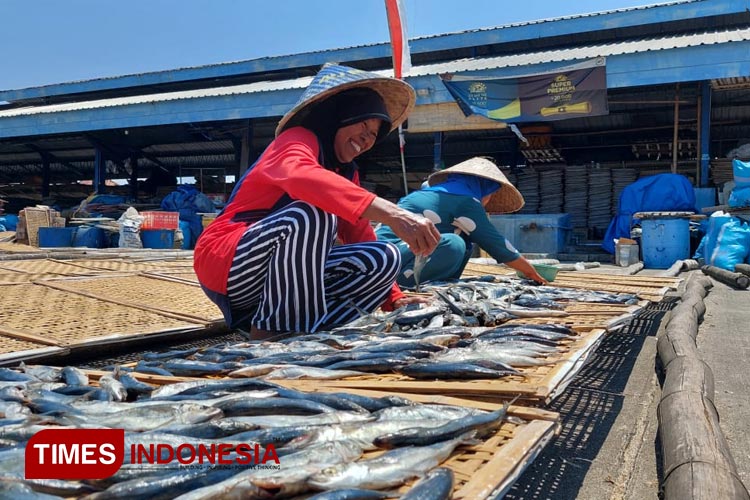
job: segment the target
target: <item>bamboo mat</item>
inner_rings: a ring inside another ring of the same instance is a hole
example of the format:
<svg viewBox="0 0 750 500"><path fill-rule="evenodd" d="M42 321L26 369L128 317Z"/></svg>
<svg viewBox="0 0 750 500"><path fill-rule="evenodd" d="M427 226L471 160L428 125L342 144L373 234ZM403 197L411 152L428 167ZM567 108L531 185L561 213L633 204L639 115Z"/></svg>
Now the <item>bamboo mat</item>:
<svg viewBox="0 0 750 500"><path fill-rule="evenodd" d="M0 285L9 284L28 283L32 283L37 280L62 277L65 275L53 274L38 274L22 273L17 273L0 274Z"/></svg>
<svg viewBox="0 0 750 500"><path fill-rule="evenodd" d="M32 274L70 275L75 276L98 274L90 269L86 269L69 262L50 259L31 259L29 260L22 260L4 261L0 262L0 269Z"/></svg>
<svg viewBox="0 0 750 500"><path fill-rule="evenodd" d="M559 414L541 409L513 405L508 408L508 414L517 418L504 421L498 430L479 444L458 447L440 466L449 468L455 473L453 500L480 500L499 497L505 494L512 485L542 450L559 431ZM492 411L502 408L503 402L476 401L451 397L419 394L354 389L347 392L371 397L398 396L422 403L454 405L477 408ZM316 385L315 381L274 381L280 385L307 392L337 392L340 388ZM130 373L140 380L155 385L160 385L198 379L186 377L168 377L145 374ZM107 372L92 370L84 370L94 380ZM412 481L400 489L401 494L405 492L417 481ZM368 452L364 458L376 457L382 452Z"/></svg>
<svg viewBox="0 0 750 500"><path fill-rule="evenodd" d="M88 260L79 260L69 261L71 265L87 270L91 273L93 271L137 272L142 271L154 271L160 267L158 262L152 261L142 261L138 262L131 259L92 259Z"/></svg>
<svg viewBox="0 0 750 500"><path fill-rule="evenodd" d="M0 294L7 305L12 303L13 307L0 308L0 338L11 338L38 344L65 347L85 345L92 342L119 341L125 338L190 329L206 325L201 322L158 312L120 305L96 298L68 292L37 284L21 283L0 286Z"/></svg>
<svg viewBox="0 0 750 500"><path fill-rule="evenodd" d="M141 274L120 274L112 275L42 280L36 283L41 285L70 293L94 298L122 306L154 312L194 322L215 323L223 321L223 316L220 310L205 294L199 286L182 281L165 279Z"/></svg>

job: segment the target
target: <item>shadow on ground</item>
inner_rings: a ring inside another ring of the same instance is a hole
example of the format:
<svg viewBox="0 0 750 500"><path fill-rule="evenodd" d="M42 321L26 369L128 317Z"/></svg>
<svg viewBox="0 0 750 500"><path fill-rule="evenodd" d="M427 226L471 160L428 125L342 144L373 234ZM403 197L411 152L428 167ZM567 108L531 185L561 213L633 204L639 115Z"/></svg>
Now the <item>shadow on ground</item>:
<svg viewBox="0 0 750 500"><path fill-rule="evenodd" d="M647 337L656 335L663 317L676 304L671 299L646 307L618 332L608 335L565 392L550 404L547 409L561 413L561 432L534 461L504 497L508 499L560 500L576 498L584 479L622 408L625 397L623 393L636 360Z"/></svg>

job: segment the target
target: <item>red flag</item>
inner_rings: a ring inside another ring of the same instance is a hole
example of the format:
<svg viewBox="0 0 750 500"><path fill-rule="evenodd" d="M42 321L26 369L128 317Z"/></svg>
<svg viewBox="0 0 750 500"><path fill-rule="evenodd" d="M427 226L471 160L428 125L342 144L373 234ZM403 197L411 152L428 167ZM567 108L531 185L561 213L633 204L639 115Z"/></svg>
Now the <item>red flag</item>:
<svg viewBox="0 0 750 500"><path fill-rule="evenodd" d="M405 11L403 5L403 0L385 0L393 55L394 76L400 80L403 76L403 72L409 70L411 66L410 54L408 44L408 38L406 32L406 24Z"/></svg>

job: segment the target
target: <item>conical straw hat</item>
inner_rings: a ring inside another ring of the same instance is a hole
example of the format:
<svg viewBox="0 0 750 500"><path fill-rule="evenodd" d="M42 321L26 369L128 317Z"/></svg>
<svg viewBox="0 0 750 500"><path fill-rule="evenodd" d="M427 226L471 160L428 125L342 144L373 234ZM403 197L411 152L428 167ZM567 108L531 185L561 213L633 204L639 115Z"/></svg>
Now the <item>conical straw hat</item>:
<svg viewBox="0 0 750 500"><path fill-rule="evenodd" d="M471 175L492 180L501 184L501 188L492 195L486 209L490 213L509 213L518 211L524 206L525 202L523 197L516 187L512 185L498 167L492 161L479 157L473 157L452 167L433 173L428 179L428 184L432 186L444 182L452 174L460 174Z"/></svg>
<svg viewBox="0 0 750 500"><path fill-rule="evenodd" d="M406 82L393 78L385 77L378 74L340 65L326 63L313 79L293 108L282 117L276 129L276 136L286 129L299 125L315 105L332 96L349 89L364 87L376 91L382 98L391 119L391 132L404 122L415 104L416 97L414 89Z"/></svg>

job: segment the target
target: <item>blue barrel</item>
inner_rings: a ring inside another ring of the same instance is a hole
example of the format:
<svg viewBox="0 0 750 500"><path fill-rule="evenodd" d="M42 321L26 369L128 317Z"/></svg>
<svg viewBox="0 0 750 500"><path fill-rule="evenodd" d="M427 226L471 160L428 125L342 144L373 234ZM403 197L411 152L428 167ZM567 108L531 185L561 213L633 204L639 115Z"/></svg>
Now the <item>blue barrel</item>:
<svg viewBox="0 0 750 500"><path fill-rule="evenodd" d="M172 249L174 245L174 230L168 229L149 229L140 231L141 238L144 248L161 249Z"/></svg>
<svg viewBox="0 0 750 500"><path fill-rule="evenodd" d="M186 250L193 249L192 244L191 227L189 221L179 220L179 227L182 232L183 236L183 240L181 245L181 249Z"/></svg>
<svg viewBox="0 0 750 500"><path fill-rule="evenodd" d="M690 245L689 232L689 220L685 218L653 218L641 220L642 233L641 242L644 267L651 269L668 269L675 261L689 258Z"/></svg>
<svg viewBox="0 0 750 500"><path fill-rule="evenodd" d="M100 248L105 248L106 236L103 230L97 227L89 226L82 226L78 228L74 238L72 246L77 247Z"/></svg>
<svg viewBox="0 0 750 500"><path fill-rule="evenodd" d="M43 247L47 248L52 247L70 247L77 229L74 227L40 227L38 233L39 247Z"/></svg>

